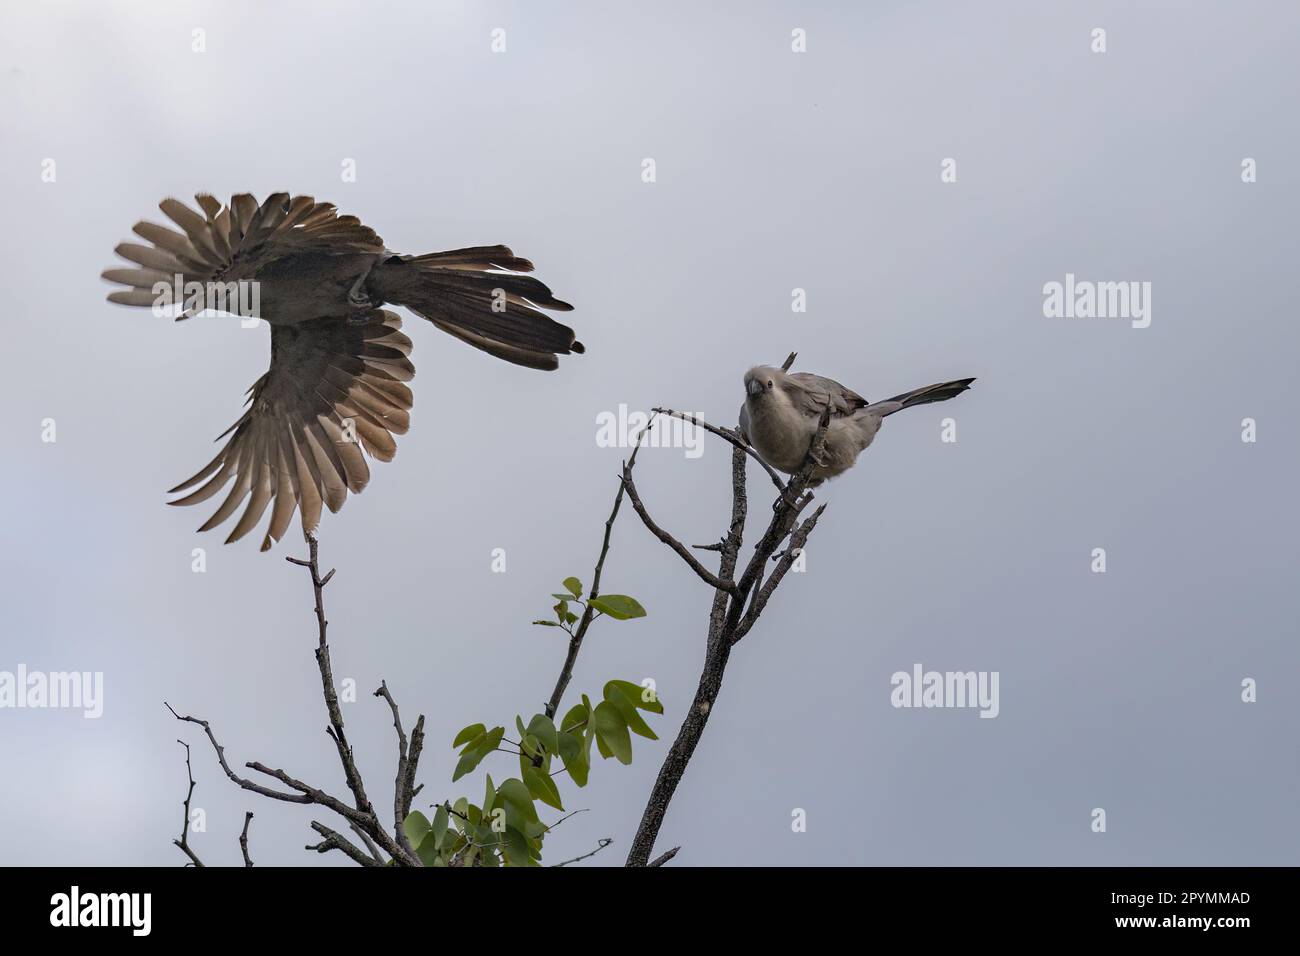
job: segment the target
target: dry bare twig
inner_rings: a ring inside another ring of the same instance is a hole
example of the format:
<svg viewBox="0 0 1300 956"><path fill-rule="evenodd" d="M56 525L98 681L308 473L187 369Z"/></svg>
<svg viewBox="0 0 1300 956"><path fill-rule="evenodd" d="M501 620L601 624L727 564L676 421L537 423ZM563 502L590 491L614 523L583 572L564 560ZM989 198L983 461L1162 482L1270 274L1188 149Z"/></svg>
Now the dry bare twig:
<svg viewBox="0 0 1300 956"><path fill-rule="evenodd" d="M328 622L324 612L323 591L334 575L334 570L320 576L317 539L308 533L309 559L287 558L290 563L309 569L315 600L315 613L318 625L318 642L315 652L329 724L325 730L334 745L353 799L351 805L343 800L258 761L248 761L245 766L284 785L285 790L269 787L237 774L229 764L208 720L178 713L168 702L164 704L176 719L201 726L215 751L221 770L239 787L267 798L292 803L322 806L343 818L363 842L364 850L336 831L315 820L310 825L324 839L306 848L321 853L337 849L362 866L386 865L382 853L398 866L422 866L405 833L402 822L418 789L414 784L424 737L424 716L419 715L408 742L402 727L399 710L384 682L374 694L388 701L399 743L399 759L394 791L394 821L392 834L383 826L369 798L348 739L334 681L327 638ZM245 819L246 834L251 813ZM251 865L245 851L245 864Z"/></svg>
<svg viewBox="0 0 1300 956"><path fill-rule="evenodd" d="M253 811L246 811L244 823L239 840L242 855L244 862L246 868L251 868L254 864L249 855L248 840L248 832L249 826L254 816Z"/></svg>
<svg viewBox="0 0 1300 956"><path fill-rule="evenodd" d="M188 839L189 835L191 806L192 797L195 786L195 781L192 774L189 745L185 741L177 740L185 749L188 784L187 794L183 802L183 826L180 838L172 842L187 855L195 867L200 868L205 867L201 860L189 845Z"/></svg>

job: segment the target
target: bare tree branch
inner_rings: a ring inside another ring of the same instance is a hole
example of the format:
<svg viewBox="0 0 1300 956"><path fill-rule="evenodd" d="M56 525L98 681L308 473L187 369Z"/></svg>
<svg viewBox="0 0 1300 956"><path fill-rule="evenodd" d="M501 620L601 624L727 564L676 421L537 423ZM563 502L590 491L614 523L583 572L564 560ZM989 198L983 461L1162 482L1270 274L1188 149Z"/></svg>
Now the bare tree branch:
<svg viewBox="0 0 1300 956"><path fill-rule="evenodd" d="M705 568L690 552L683 543L659 526L650 515L640 498L632 478L632 462L624 465L623 474L623 485L634 508L649 531L677 553L696 574L709 585L717 590L734 593L738 590L735 582L721 579Z"/></svg>
<svg viewBox="0 0 1300 956"><path fill-rule="evenodd" d="M340 834L318 822L313 820L310 827L325 838L320 843L306 846L306 850L313 850L322 854L333 849L339 850L363 867L375 867L383 865L375 857L368 855Z"/></svg>
<svg viewBox="0 0 1300 956"><path fill-rule="evenodd" d="M661 855L646 865L651 868L661 867L675 857L681 848L680 846L670 849Z"/></svg>
<svg viewBox="0 0 1300 956"><path fill-rule="evenodd" d="M244 765L285 785L288 790L277 790L236 774L229 765L208 720L181 714L164 701L174 718L202 726L227 777L243 789L282 802L319 805L339 815L360 835L368 850L364 852L325 825L313 822L312 826L325 840L309 848L322 852L336 848L364 865L383 865L380 847L397 865L418 866L422 864L406 837L402 824L418 788L413 784L424 738L424 718L420 715L408 741L402 728L397 704L384 683L375 694L388 700L398 737L399 757L394 796L394 835L385 830L367 796L364 784L345 733L343 718L332 673L322 592L334 575L334 569L323 576L319 572L317 540L308 533L309 559L287 558L289 562L309 569L315 600L315 612L318 624L318 644L315 651L329 722L326 732L334 744L354 801L354 806L279 769L274 769L254 760Z"/></svg>
<svg viewBox="0 0 1300 956"><path fill-rule="evenodd" d="M699 574L715 591L710 613L704 664L695 696L655 781L627 859L627 866L647 866L667 809L698 745L720 690L732 647L752 627L820 519L824 505L802 524L797 524L799 516L813 498L808 488L812 471L824 450L830 415L829 405L823 412L803 466L786 484L777 483L780 492L772 510L772 517L737 583L732 581L738 564L747 505L745 461L751 450L724 434L720 436L732 443L732 517L730 529L720 542L719 575ZM768 561L788 536L790 545L765 583L761 580ZM680 554L690 554L674 539L662 533L642 514L648 529ZM635 508L639 503L626 468L624 480ZM668 861L675 850L656 859L655 866ZM715 435L723 430L708 428ZM688 563L698 564L692 556Z"/></svg>
<svg viewBox="0 0 1300 956"><path fill-rule="evenodd" d="M826 506L823 504L816 509L810 517L797 526L791 534L788 548L777 560L777 564L761 587L753 591L749 607L736 628L732 638L733 644L741 640L749 631L779 584L801 553L807 538L814 529Z"/></svg>
<svg viewBox="0 0 1300 956"><path fill-rule="evenodd" d="M384 857L375 844L365 832L361 830L353 823L349 823L349 826L352 831L364 845L366 849L375 860L382 864L386 862Z"/></svg>
<svg viewBox="0 0 1300 956"><path fill-rule="evenodd" d="M248 840L248 832L250 824L254 816L253 811L246 811L244 823L239 839L239 843L244 863L246 868L251 868L254 864L249 855Z"/></svg>
<svg viewBox="0 0 1300 956"><path fill-rule="evenodd" d="M417 854L405 832L404 821L409 814L417 762L423 738L423 715L419 716L413 732L415 745L408 750L408 741L401 722L399 709L385 682L381 681L380 688L374 692L374 696L384 698L389 704L398 741L398 758L394 788L394 832L399 845L414 858Z"/></svg>
<svg viewBox="0 0 1300 956"><path fill-rule="evenodd" d="M178 739L177 741L185 748L188 789L183 805L183 826L180 838L172 842L187 855L195 867L203 869L204 865L189 845L188 840L190 821L190 812L192 796L195 786L195 781L192 775L190 756L190 748L187 742Z"/></svg>
<svg viewBox="0 0 1300 956"><path fill-rule="evenodd" d="M181 721L198 724L204 729L217 755L220 767L230 780L242 788L265 797L286 802L305 804L313 802L310 798L302 794L293 794L276 791L239 776L229 767L224 754L224 747L219 744L208 721L188 715L181 715L164 700L165 705L175 718Z"/></svg>
<svg viewBox="0 0 1300 956"><path fill-rule="evenodd" d="M547 717L554 719L565 691L572 677L573 669L587 631L594 617L594 611L590 604L591 600L599 596L599 590L604 564L609 551L612 530L623 500L625 489L621 479L611 512L604 526L605 530L599 555L593 573L592 583L587 595L583 613L569 643L567 654L552 694L545 708ZM653 418L638 438L638 442L630 457L630 462L634 463Z"/></svg>
<svg viewBox="0 0 1300 956"><path fill-rule="evenodd" d="M750 446L740 436L738 431L712 425L695 415L666 408L653 408L653 412L674 417L695 425L727 441L754 459L766 472L778 490L784 490L785 484L774 469Z"/></svg>
<svg viewBox="0 0 1300 956"><path fill-rule="evenodd" d="M309 560L286 557L290 563L308 568L310 574L315 598L315 612L318 623L318 646L315 652L322 680L322 688L330 722L327 732L336 746L349 788L353 793L356 809L364 814L373 814L373 809L366 793L363 780L354 760L352 749L346 738L343 717L333 679L327 636L328 623L323 606L323 589L333 576L333 569L322 579L319 573L318 556L318 542L314 535L306 532L305 537L309 550Z"/></svg>

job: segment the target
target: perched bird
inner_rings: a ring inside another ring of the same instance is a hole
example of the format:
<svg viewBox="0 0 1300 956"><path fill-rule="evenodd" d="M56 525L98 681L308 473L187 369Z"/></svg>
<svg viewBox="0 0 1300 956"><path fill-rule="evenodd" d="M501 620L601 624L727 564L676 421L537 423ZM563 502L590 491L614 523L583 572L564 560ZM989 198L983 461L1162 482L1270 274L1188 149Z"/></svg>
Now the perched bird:
<svg viewBox="0 0 1300 956"><path fill-rule="evenodd" d="M834 380L809 373L790 373L783 368L760 366L749 369L744 378L746 398L739 415L740 433L770 466L791 475L803 466L824 411L829 404L831 411L823 452L816 457L809 484L813 487L850 469L861 452L870 445L886 416L916 405L949 400L969 388L974 377L923 387L874 404Z"/></svg>
<svg viewBox="0 0 1300 956"><path fill-rule="evenodd" d="M169 504L192 505L209 499L233 480L233 487L200 532L216 527L250 499L226 543L242 538L272 508L261 550L279 540L298 508L304 533L317 528L323 504L333 512L368 483L369 471L363 451L382 461L392 460L396 447L393 435L406 433L412 405L410 343L396 314L381 307L387 303L402 305L464 342L509 362L546 371L558 368L558 355L584 352L573 331L538 310L572 310L540 281L518 273L532 272L533 265L500 244L415 256L392 254L372 229L311 197L274 193L260 204L249 194L234 195L227 207L206 193L195 197L202 214L174 199L164 199L159 208L181 231L148 222L137 223L133 231L150 244L122 243L114 251L135 266L105 270L103 278L128 287L108 294L109 302L158 307L165 286L185 287L185 317L212 306L211 294L239 290L240 302L271 325L271 368L251 387L245 414L219 438L231 437L210 463L171 492L200 488ZM208 289L206 297L190 299L189 287Z"/></svg>

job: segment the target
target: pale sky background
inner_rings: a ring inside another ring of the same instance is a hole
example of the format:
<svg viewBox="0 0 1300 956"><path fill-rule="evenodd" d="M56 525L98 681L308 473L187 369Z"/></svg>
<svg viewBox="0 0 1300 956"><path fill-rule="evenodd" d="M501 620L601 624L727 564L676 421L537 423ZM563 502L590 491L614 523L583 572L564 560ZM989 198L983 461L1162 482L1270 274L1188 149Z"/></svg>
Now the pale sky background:
<svg viewBox="0 0 1300 956"><path fill-rule="evenodd" d="M200 468L268 362L268 331L217 318L178 324L104 302L113 247L168 194L295 191L338 203L406 253L502 242L534 260L589 349L548 375L505 365L409 317L416 369L413 425L392 462L321 529L335 672L363 690L345 717L377 805L388 805L395 749L387 708L368 694L385 677L407 716L428 715L421 804L482 791L480 774L451 786L453 733L472 721L507 724L541 709L565 654L562 635L529 625L567 574L589 580L623 451L595 445L598 413L665 403L733 424L747 367L800 351L799 368L832 376L874 399L947 378L978 376L971 393L892 417L855 470L817 493L830 506L809 547L807 573L791 576L733 657L722 695L659 838L681 864L1298 864L1297 437L1294 383L1300 9L1285 3L390 3L9 3L0 14L0 180L6 296L0 513L0 669L104 671L105 714L0 709L0 863L173 864L185 775L178 735L190 741L207 830L192 841L209 864L236 864L243 810L255 810L251 849L258 864L313 864L312 809L267 802L229 784L197 727L175 723L161 701L211 720L234 765L255 758L343 794L320 697L310 591L293 531L271 554L195 531L208 511L164 508L164 490ZM699 673L710 592L627 511L616 526L604 583L643 601L648 619L593 627L567 702L613 678L655 678L667 710L629 768L600 761L586 790L561 788L575 816L547 841L552 863L615 838L589 865L620 864ZM729 452L713 441L697 461L674 449L645 452L638 483L660 521L688 542L714 540L727 522ZM999 671L1001 716L891 708L889 675L919 662L927 669ZM1153 283L1153 324L1044 318L1041 286L1065 276ZM764 477L751 467L751 541L768 509ZM952 415L959 441L940 443L940 419ZM1107 548L1108 573L1090 572L1094 547ZM1258 183L1241 182L1242 158L1258 160ZM207 573L191 573L192 548L207 548ZM1092 28L1107 29L1107 53L1090 52ZM958 182L940 183L943 158L957 159ZM1240 441L1244 417L1258 420L1258 443ZM1106 808L1107 833L1090 832L1092 808ZM1239 700L1245 677L1258 680L1258 703ZM807 289L808 312L790 312L793 288ZM494 27L506 29L507 53L489 52ZM807 30L807 53L790 52L793 28ZM792 809L807 811L807 833L791 833ZM657 161L657 183L640 181L643 158ZM57 420L57 443L40 441L44 418ZM507 549L507 573L490 572L496 547ZM340 182L343 159L356 159L357 182ZM206 29L206 53L191 52L192 29Z"/></svg>

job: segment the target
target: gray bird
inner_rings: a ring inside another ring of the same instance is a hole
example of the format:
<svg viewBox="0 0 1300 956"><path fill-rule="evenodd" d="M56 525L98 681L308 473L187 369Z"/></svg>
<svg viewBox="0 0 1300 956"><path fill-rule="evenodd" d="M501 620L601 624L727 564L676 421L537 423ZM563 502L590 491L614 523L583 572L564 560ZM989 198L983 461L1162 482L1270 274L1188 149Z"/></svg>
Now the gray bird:
<svg viewBox="0 0 1300 956"><path fill-rule="evenodd" d="M234 295L237 284L257 291L253 313L271 325L271 368L250 389L247 412L221 437L232 435L210 463L171 492L202 486L170 505L191 505L209 499L233 480L231 491L200 532L216 527L250 499L226 543L243 538L272 507L262 551L278 541L299 508L304 533L317 528L323 504L333 512L368 483L369 471L363 451L378 460L390 461L397 450L393 435L406 433L412 405L410 343L396 314L380 307L387 303L402 305L464 342L506 361L546 371L558 368L557 355L584 352L573 331L537 310L572 310L539 281L521 274L534 266L501 244L414 256L392 254L372 229L311 197L274 193L259 205L251 194L234 195L227 207L207 193L195 197L202 214L174 199L164 199L159 208L181 231L142 221L133 230L150 244L122 243L114 250L135 267L108 269L102 277L128 287L108 294L110 302L158 307L162 287L195 283ZM213 305L203 298L179 316L184 318Z"/></svg>
<svg viewBox="0 0 1300 956"><path fill-rule="evenodd" d="M816 459L809 484L815 486L846 471L854 465L859 454L870 445L886 416L912 406L948 400L968 389L974 377L923 387L874 404L834 380L809 373L789 373L781 368L759 366L749 369L744 378L747 396L738 416L741 434L769 465L790 475L799 470L807 457L824 409L829 405L831 409L824 450Z"/></svg>

